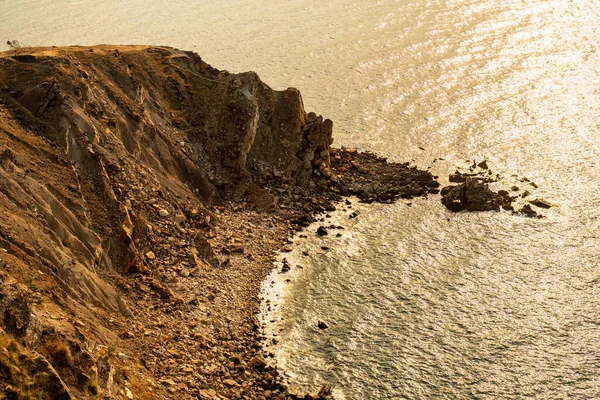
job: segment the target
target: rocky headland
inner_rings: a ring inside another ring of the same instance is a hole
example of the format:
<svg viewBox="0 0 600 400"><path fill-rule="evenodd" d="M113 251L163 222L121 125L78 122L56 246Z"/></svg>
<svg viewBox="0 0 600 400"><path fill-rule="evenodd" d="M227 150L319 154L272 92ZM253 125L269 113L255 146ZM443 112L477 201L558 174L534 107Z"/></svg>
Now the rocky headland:
<svg viewBox="0 0 600 400"><path fill-rule="evenodd" d="M274 91L253 72L234 74L212 68L196 54L165 47L127 46L100 46L92 47L26 48L0 53L0 343L0 397L22 399L122 398L127 399L251 399L328 398L329 387L314 395L292 394L283 386L277 372L264 358L257 315L260 283L272 268L275 253L289 244L289 235L314 221L317 214L333 210L343 196L354 195L366 202L385 202L440 192L432 175L405 164L388 163L376 155L332 147L333 122L305 111L300 93L294 89Z"/></svg>

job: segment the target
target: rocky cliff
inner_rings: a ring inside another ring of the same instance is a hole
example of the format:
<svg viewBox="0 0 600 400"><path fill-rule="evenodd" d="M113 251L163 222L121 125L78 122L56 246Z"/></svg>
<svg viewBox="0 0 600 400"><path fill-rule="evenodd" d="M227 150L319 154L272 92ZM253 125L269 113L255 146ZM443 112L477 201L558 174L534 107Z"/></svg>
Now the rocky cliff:
<svg viewBox="0 0 600 400"><path fill-rule="evenodd" d="M1 380L6 396L45 398L93 398L99 396L131 398L218 398L271 398L285 398L273 371L261 359L252 319L259 282L270 266L271 250L283 245L291 222L301 226L312 220L305 213L333 208L332 201L339 194L357 194L367 201L424 195L438 186L429 174L401 165L378 182L375 165L389 165L376 157L331 149L332 122L305 111L300 93L294 89L274 91L253 72L233 74L210 67L196 54L163 47L102 46L92 47L21 49L0 54L0 301L3 352L0 356Z"/></svg>

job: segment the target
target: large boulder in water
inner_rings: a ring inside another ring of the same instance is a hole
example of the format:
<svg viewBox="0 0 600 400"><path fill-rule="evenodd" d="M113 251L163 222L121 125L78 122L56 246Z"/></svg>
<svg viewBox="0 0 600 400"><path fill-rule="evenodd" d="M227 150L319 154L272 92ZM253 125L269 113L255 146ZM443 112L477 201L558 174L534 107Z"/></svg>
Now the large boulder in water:
<svg viewBox="0 0 600 400"><path fill-rule="evenodd" d="M489 189L488 185L481 180L466 178L465 182L458 185L444 187L441 192L442 196L442 203L449 209L453 211L467 210L470 211L483 211L500 210L501 207L507 209L512 209L511 203L514 199L504 193L500 194Z"/></svg>

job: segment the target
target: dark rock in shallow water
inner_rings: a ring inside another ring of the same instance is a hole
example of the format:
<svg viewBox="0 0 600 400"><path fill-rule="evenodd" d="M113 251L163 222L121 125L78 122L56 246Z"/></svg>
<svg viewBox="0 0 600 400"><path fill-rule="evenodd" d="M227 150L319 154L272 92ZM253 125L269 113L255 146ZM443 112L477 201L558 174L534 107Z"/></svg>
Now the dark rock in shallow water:
<svg viewBox="0 0 600 400"><path fill-rule="evenodd" d="M459 211L463 210L472 211L489 211L494 210L499 211L502 209L509 211L513 211L514 214L524 214L528 217L537 218L544 218L531 208L530 204L546 209L556 205L542 199L538 199L532 200L516 212L512 204L518 196L511 196L509 191L500 189L497 193L488 188L485 178L477 177L466 177L465 182L458 185L444 187L441 192L442 198L442 203L449 209L453 211ZM513 193L521 190L516 185L510 188ZM520 197L525 197L531 194L526 190Z"/></svg>
<svg viewBox="0 0 600 400"><path fill-rule="evenodd" d="M511 209L511 204L514 199L505 192L501 193L497 193L489 189L488 185L482 181L474 179L467 178L464 183L454 186L448 186L443 188L441 192L442 196L442 203L449 209L453 211L459 211L463 210L474 211L483 211L500 210L500 207L507 209Z"/></svg>
<svg viewBox="0 0 600 400"><path fill-rule="evenodd" d="M531 207L529 204L527 204L523 206L519 212L520 213L524 214L529 217L537 217L538 215Z"/></svg>
<svg viewBox="0 0 600 400"><path fill-rule="evenodd" d="M453 183L464 183L468 179L474 179L488 183L497 181L499 177L497 174L495 178L491 175L493 174L487 165L488 164L484 161L476 165L475 162L470 168L470 172L461 172L457 170L452 174L449 175L449 181ZM478 166L480 170L476 170Z"/></svg>
<svg viewBox="0 0 600 400"><path fill-rule="evenodd" d="M454 211L460 211L466 208L461 199L463 197L459 190L461 188L458 186L448 186L443 188L441 192L442 198L442 202L449 210Z"/></svg>
<svg viewBox="0 0 600 400"><path fill-rule="evenodd" d="M473 176L476 174L467 174L461 173L458 171L457 171L453 174L449 175L449 181L455 183L463 183L466 181L467 177Z"/></svg>
<svg viewBox="0 0 600 400"><path fill-rule="evenodd" d="M283 265L281 269L281 273L285 273L289 271L290 271L291 267L287 260L288 259L284 259L283 261Z"/></svg>
<svg viewBox="0 0 600 400"><path fill-rule="evenodd" d="M326 229L322 226L320 226L317 230L317 232L316 232L318 236L323 236L328 235L328 233Z"/></svg>
<svg viewBox="0 0 600 400"><path fill-rule="evenodd" d="M547 201L543 199L536 199L529 201L529 203L535 206L546 209L553 207L557 206L556 205Z"/></svg>

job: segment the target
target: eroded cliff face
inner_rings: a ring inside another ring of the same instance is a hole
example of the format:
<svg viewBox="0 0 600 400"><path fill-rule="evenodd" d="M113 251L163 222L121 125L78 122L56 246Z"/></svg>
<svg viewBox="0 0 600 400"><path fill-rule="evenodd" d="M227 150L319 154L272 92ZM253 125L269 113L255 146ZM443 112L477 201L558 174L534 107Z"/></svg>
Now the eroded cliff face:
<svg viewBox="0 0 600 400"><path fill-rule="evenodd" d="M311 184L313 160L321 158L329 163L328 151L331 140L331 122L311 116L309 128L301 97L297 90L274 91L261 81L255 73L231 74L211 68L195 54L167 48L93 48L47 49L24 55L0 57L0 79L2 83L3 145L1 174L4 194L13 200L1 205L13 208L5 213L4 227L15 232L7 242L20 240L18 248L27 248L31 237L49 237L28 253L49 265L73 264L58 272L67 286L96 267L118 268L132 255L131 238L136 220L126 192L147 190L171 194L181 200L190 199L196 208L204 208L194 199L193 192L197 193L204 204L251 197L264 206L274 199L254 183L255 175L272 176L301 185ZM84 287L75 287L75 294L100 306L127 313L126 307L91 274ZM51 230L24 234L28 216L40 220ZM20 220L15 216L28 212Z"/></svg>
<svg viewBox="0 0 600 400"><path fill-rule="evenodd" d="M243 199L261 210L273 207L277 199L261 186L266 179L302 187L328 184L332 122L305 112L298 90L273 91L253 73L232 74L212 68L195 54L164 47L114 47L25 49L0 54L0 243L2 328L52 361L52 344L59 337L80 337L79 343L69 344L76 357L88 360L64 376L53 373L65 396L94 396L93 386L109 395L120 392L106 359L107 345L115 335L101 320L115 313L131 316L131 309L115 288L122 273L146 273L152 260L162 257L173 264L181 260L194 264L222 262L202 245L207 241L193 229L187 232L182 221L193 221L196 227L209 225L214 216L207 206ZM179 247L163 254L147 254L154 230L184 230ZM155 282L149 285L163 296L169 298L170 290Z"/></svg>

